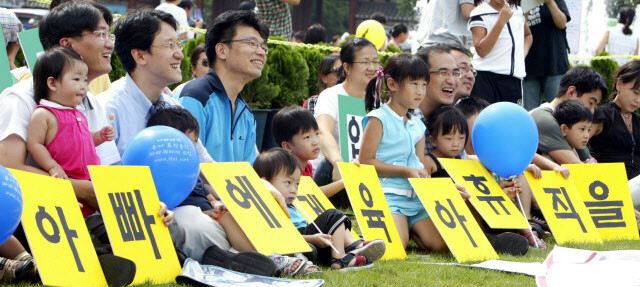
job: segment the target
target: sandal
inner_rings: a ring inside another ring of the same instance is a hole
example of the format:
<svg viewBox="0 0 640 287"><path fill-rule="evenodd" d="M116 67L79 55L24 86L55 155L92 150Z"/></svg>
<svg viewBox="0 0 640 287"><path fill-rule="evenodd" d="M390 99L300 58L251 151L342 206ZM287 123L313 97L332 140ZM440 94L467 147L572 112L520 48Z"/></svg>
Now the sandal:
<svg viewBox="0 0 640 287"><path fill-rule="evenodd" d="M305 265L306 261L300 258L295 258L281 255L274 252L270 257L274 262L276 266L275 276L296 276L302 269ZM297 268L293 269L293 267L296 262L298 262Z"/></svg>
<svg viewBox="0 0 640 287"><path fill-rule="evenodd" d="M384 241L379 239L371 241L366 241L360 240L356 241L345 248L345 252L352 253L357 256L363 256L367 258L372 262L376 261L382 257L385 253L386 249L386 245ZM362 247L358 248L356 247L362 243Z"/></svg>
<svg viewBox="0 0 640 287"><path fill-rule="evenodd" d="M542 233L537 233L543 235L543 237L547 237L552 235L551 230L549 226L546 222L546 221L533 217L534 218L529 219L530 224L536 224L542 229Z"/></svg>
<svg viewBox="0 0 640 287"><path fill-rule="evenodd" d="M341 266L337 269L343 272L349 271L351 270L364 269L373 267L373 262L367 258L363 256L357 256L352 253L347 253L344 257L340 258L333 258L331 261L331 265L338 263ZM353 265L349 265L349 264L355 257L355 261Z"/></svg>
<svg viewBox="0 0 640 287"><path fill-rule="evenodd" d="M528 241L531 236L533 238L534 242L529 242L530 247L540 249L546 249L548 246L543 240L538 237L536 232L534 231L532 232L527 232L527 233L523 235Z"/></svg>
<svg viewBox="0 0 640 287"><path fill-rule="evenodd" d="M302 275L320 274L322 273L321 269L310 261L306 261L303 265L304 265L301 272Z"/></svg>

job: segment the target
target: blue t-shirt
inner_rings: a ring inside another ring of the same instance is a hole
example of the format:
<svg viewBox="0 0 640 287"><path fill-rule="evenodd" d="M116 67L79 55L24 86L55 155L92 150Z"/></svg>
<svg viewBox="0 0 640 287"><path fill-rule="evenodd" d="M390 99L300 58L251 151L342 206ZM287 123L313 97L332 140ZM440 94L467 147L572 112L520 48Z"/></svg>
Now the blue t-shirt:
<svg viewBox="0 0 640 287"><path fill-rule="evenodd" d="M252 111L239 94L235 100L236 112L232 114L231 102L220 79L212 68L207 74L186 84L178 96L181 104L187 110L197 119L200 129L199 138L213 159L218 162L231 162L246 161L253 164L257 156L256 147L256 123Z"/></svg>
<svg viewBox="0 0 640 287"><path fill-rule="evenodd" d="M290 219L296 228L298 229L306 227L308 225L306 220L302 214L292 205L287 205L288 209L291 215Z"/></svg>
<svg viewBox="0 0 640 287"><path fill-rule="evenodd" d="M404 123L404 117L396 114L389 106L385 104L379 108L368 113L363 119L363 129L371 117L375 117L381 121L383 128L382 137L376 155L376 159L391 165L412 167L420 169L424 168L416 153L415 146L424 136L426 128L422 121L413 116ZM409 190L413 189L407 178L399 177L390 177L388 178L380 177L381 186L391 188Z"/></svg>

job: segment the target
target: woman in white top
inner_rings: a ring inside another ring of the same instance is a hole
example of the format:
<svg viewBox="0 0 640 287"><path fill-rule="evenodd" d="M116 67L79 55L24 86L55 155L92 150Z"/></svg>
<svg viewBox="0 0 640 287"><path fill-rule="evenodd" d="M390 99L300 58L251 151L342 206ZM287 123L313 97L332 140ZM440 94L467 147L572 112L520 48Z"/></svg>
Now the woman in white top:
<svg viewBox="0 0 640 287"><path fill-rule="evenodd" d="M319 186L325 185L341 178L336 164L342 161L339 144L339 121L338 102L339 94L364 99L366 86L375 75L380 65L376 48L371 42L363 38L354 38L347 41L340 51L340 59L342 63L336 85L321 92L314 109L314 113L318 123L321 141L321 155L313 162L314 168L314 179ZM348 199L343 191L329 199L337 206L349 206Z"/></svg>
<svg viewBox="0 0 640 287"><path fill-rule="evenodd" d="M638 35L631 30L630 27L632 25L635 15L634 9L630 7L622 7L619 12L618 17L618 25L607 30L603 36L596 50L596 54L604 51L606 45L606 51L611 55L638 55ZM615 59L619 66L624 65L629 60L626 58L617 58Z"/></svg>

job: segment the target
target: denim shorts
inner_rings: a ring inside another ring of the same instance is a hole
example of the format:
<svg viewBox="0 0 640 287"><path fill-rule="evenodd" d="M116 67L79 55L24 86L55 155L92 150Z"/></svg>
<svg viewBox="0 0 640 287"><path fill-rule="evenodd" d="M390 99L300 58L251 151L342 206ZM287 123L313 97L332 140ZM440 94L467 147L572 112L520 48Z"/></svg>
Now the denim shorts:
<svg viewBox="0 0 640 287"><path fill-rule="evenodd" d="M385 193L385 197L389 206L390 210L392 214L397 214L406 217L408 222L409 228L416 222L429 217L428 213L422 204L422 203L418 197L410 197L389 193Z"/></svg>

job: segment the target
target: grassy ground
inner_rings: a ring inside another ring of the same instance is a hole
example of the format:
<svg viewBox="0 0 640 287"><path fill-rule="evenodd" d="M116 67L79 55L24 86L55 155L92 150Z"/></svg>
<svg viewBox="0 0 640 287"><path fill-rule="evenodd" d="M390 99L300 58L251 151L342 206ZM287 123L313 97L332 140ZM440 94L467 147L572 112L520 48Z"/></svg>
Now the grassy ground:
<svg viewBox="0 0 640 287"><path fill-rule="evenodd" d="M409 257L405 260L377 261L372 268L344 273L323 268L323 274L313 275L309 279L324 279L327 286L493 286L535 286L534 278L529 276L502 272L454 266L431 264L429 263L456 263L455 258L449 253L427 253L418 249L416 244L411 243L407 251ZM617 241L601 244L572 244L564 247L577 248L600 251L633 249L640 250L640 241ZM545 242L549 243L549 248L544 250L530 249L526 255L518 257L506 255L500 255L501 260L524 262L542 262L552 250L555 245L553 238L544 238ZM180 286L176 284L155 285L148 284L140 286ZM358 230L357 221L353 219L354 227ZM31 287L37 285L21 284L17 286L26 286ZM353 213L349 210L344 210L346 214Z"/></svg>

